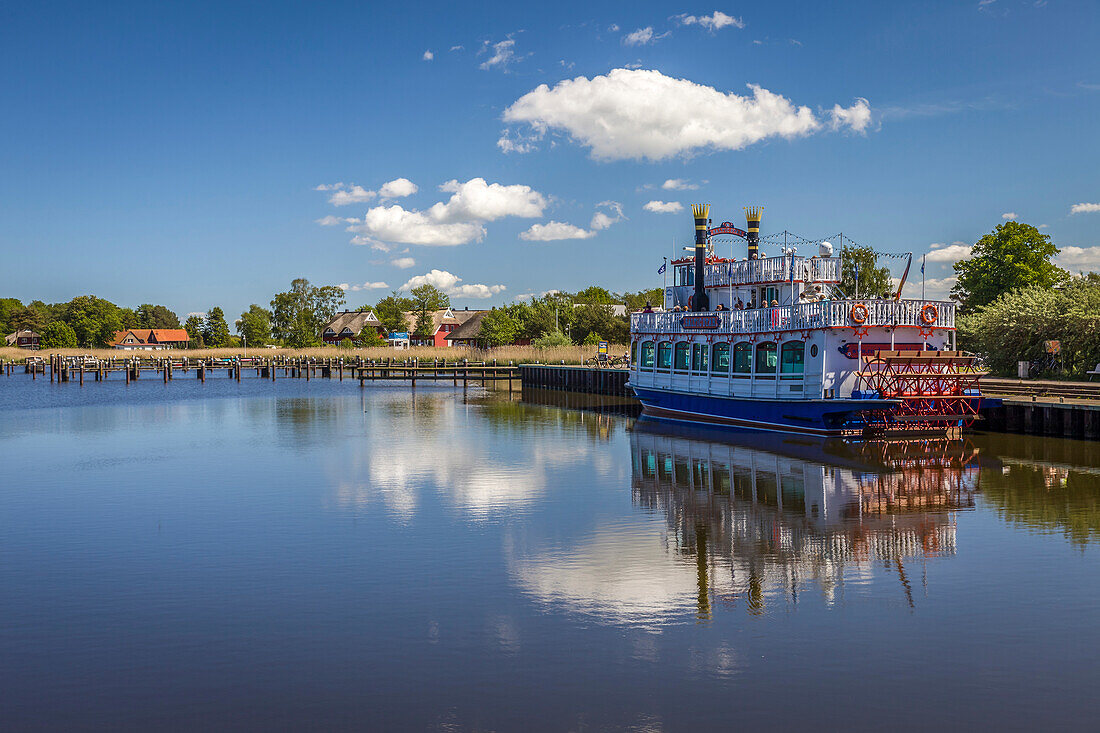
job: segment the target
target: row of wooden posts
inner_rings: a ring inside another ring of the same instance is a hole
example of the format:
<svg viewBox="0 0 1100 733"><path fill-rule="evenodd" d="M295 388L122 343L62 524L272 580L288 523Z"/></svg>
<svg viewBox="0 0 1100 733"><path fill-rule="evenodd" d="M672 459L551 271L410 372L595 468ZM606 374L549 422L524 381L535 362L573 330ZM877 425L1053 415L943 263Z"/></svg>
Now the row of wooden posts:
<svg viewBox="0 0 1100 733"><path fill-rule="evenodd" d="M112 373L123 373L126 383L141 377L142 372L155 372L166 384L180 373L194 372L196 378L204 382L207 374L224 368L228 377L240 381L243 373L254 370L258 378L275 380L280 369L284 378L337 378L342 381L346 375L363 383L367 381L392 380L411 381L422 380L464 382L510 381L519 378L519 369L511 362L502 366L495 360L481 362L410 359L388 359L292 357L285 356L194 359L187 357L120 357L104 358L50 354L48 359L28 358L22 362L23 371L36 379L39 374L59 383L77 381L82 385L87 377L95 381L104 381ZM0 361L0 373L10 376L15 372L17 361Z"/></svg>

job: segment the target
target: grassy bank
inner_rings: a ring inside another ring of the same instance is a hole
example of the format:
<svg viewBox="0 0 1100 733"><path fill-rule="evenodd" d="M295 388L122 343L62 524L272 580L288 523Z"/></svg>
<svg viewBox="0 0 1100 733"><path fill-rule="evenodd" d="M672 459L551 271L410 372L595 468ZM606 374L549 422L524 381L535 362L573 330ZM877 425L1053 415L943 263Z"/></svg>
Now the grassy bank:
<svg viewBox="0 0 1100 733"><path fill-rule="evenodd" d="M5 347L0 349L0 359L22 361L29 356L48 358L50 353L71 356L92 355L100 358L161 357L170 354L174 357L186 356L192 359L205 359L244 355L328 358L346 357L372 359L393 358L397 359L416 358L423 360L444 359L451 361L466 359L473 361L490 361L495 359L500 363L526 363L530 362L580 364L595 354L595 347L570 346L547 349L540 349L530 346L507 346L491 349L416 347L401 351L386 347L347 349L336 347L323 347L300 349L252 349L244 350L237 348L211 349L175 349L164 351L125 351L110 349L44 349L36 351ZM610 354L624 354L629 348L625 346L613 345Z"/></svg>

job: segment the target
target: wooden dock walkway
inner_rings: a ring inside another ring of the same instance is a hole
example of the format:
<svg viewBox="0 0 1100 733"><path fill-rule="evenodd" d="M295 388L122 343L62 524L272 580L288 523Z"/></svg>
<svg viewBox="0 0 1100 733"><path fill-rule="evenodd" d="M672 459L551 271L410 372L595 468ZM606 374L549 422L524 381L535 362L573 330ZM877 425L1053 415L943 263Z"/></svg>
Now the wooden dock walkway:
<svg viewBox="0 0 1100 733"><path fill-rule="evenodd" d="M227 378L239 381L244 377L274 380L278 378L357 380L362 384L378 381L404 381L414 384L418 381L449 382L455 385L472 383L509 382L520 381L520 368L510 362L504 366L493 360L484 362L407 359L390 359L374 360L340 357L325 358L244 356L225 358L196 359L167 356L98 358L49 355L48 358L30 357L20 363L13 360L0 361L0 373L10 376L18 371L31 375L33 380L41 376L57 383L106 381L109 377L129 383L142 377L159 379L166 383L191 374L200 381L223 372Z"/></svg>

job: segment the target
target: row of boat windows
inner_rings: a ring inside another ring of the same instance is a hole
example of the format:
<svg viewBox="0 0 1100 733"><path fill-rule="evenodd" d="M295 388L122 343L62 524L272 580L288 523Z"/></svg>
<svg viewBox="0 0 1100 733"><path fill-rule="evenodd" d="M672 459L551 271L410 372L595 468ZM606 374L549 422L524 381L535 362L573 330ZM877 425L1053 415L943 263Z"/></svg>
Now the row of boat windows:
<svg viewBox="0 0 1100 733"><path fill-rule="evenodd" d="M805 343L801 341L790 341L780 344L776 342L764 342L754 345L746 340L733 344L722 342L711 345L683 342L659 341L632 342L631 351L631 361L638 364L641 371L663 371L705 373L719 377L727 377L731 373L736 377L756 374L771 378L778 372L782 378L800 378L804 372Z"/></svg>

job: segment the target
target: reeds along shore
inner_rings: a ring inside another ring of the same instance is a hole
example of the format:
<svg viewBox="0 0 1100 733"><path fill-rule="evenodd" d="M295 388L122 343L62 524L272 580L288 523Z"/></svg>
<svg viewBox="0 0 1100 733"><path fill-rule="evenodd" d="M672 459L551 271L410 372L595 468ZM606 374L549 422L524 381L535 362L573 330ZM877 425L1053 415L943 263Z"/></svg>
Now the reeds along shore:
<svg viewBox="0 0 1100 733"><path fill-rule="evenodd" d="M194 360L232 357L244 354L263 357L275 357L331 359L361 357L365 359L407 359L459 361L465 359L478 362L495 360L499 363L553 363L580 364L595 355L596 348L591 346L572 346L541 349L531 346L507 346L484 350L469 348L414 347L407 350L397 350L387 347L378 347L349 349L331 346L300 349L243 349L239 348L144 350L86 349L43 349L36 351L11 347L0 348L0 361L21 361L29 357L48 358L50 354L69 356L91 355L102 359L185 357ZM629 351L625 345L611 345L609 354L620 355Z"/></svg>

